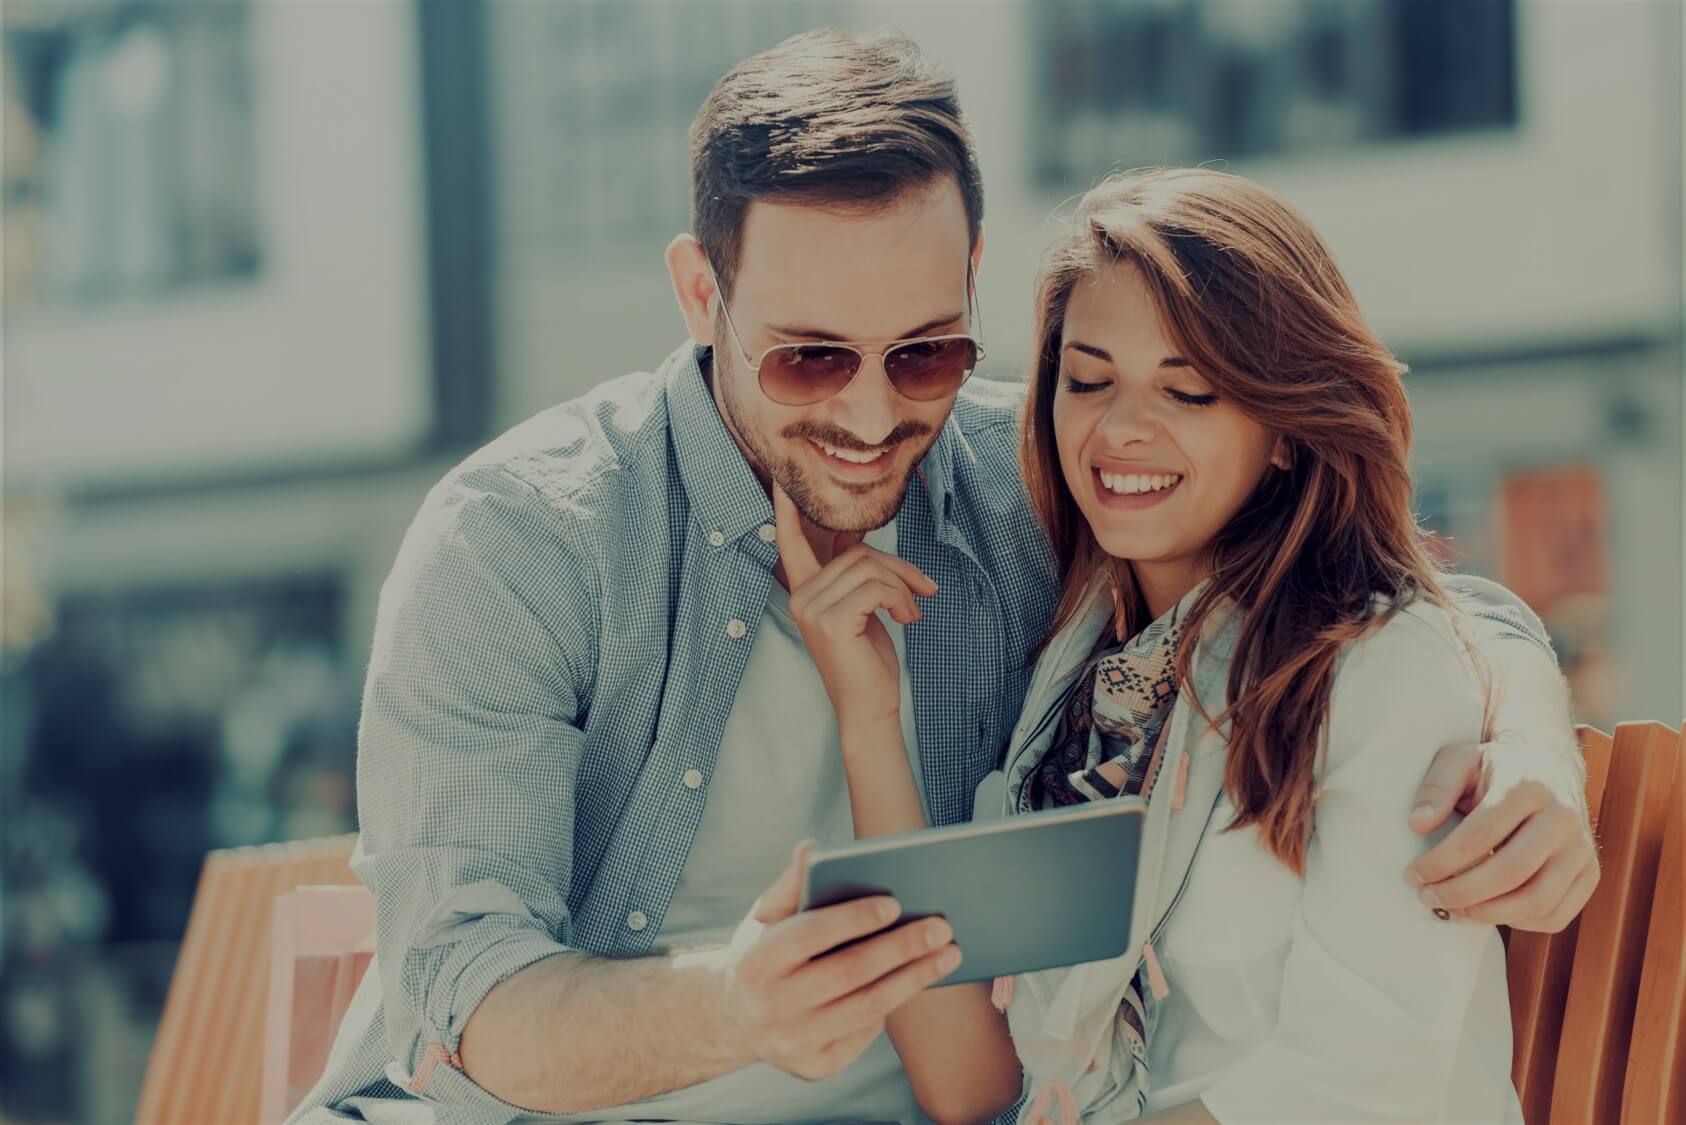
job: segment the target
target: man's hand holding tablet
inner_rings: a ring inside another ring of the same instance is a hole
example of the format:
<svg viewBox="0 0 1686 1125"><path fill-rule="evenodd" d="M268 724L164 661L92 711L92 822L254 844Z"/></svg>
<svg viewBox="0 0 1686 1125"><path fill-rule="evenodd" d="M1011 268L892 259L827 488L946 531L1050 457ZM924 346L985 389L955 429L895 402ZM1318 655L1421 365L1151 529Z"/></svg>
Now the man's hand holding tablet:
<svg viewBox="0 0 1686 1125"><path fill-rule="evenodd" d="M1128 948L1144 805L1138 798L1124 798L1011 818L869 839L814 854L807 866L800 904L807 911L888 894L901 904L901 920L938 916L946 920L965 959L957 972L940 982L949 985L1116 957Z"/></svg>
<svg viewBox="0 0 1686 1125"><path fill-rule="evenodd" d="M743 1047L756 1058L804 1079L820 1079L837 1073L861 1055L883 1030L889 1014L952 971L961 959L947 924L939 919L907 922L897 901L886 895L861 896L835 906L798 913L798 902L813 845L802 842L781 877L760 898L728 947L699 956L725 959L722 974L725 1005L741 1031Z"/></svg>

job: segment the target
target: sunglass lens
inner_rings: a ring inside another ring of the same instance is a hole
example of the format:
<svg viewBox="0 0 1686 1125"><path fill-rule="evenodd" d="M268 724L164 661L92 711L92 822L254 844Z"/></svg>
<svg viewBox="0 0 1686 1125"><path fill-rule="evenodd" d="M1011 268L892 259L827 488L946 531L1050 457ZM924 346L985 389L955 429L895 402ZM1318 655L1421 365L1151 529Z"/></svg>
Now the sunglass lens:
<svg viewBox="0 0 1686 1125"><path fill-rule="evenodd" d="M838 394L850 381L861 365L861 355L848 348L826 345L791 345L773 348L765 356L760 367L760 380L764 392L775 401L788 405L802 405L818 402Z"/></svg>
<svg viewBox="0 0 1686 1125"><path fill-rule="evenodd" d="M977 345L970 338L957 337L908 343L891 349L884 358L887 377L900 393L915 400L930 400L944 397L956 391L977 364Z"/></svg>

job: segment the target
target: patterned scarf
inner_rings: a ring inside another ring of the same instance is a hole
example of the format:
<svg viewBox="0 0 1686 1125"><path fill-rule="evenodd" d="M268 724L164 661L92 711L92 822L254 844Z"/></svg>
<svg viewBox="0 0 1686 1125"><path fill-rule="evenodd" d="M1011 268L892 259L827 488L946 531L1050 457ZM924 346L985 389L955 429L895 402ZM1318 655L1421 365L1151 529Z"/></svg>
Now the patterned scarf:
<svg viewBox="0 0 1686 1125"><path fill-rule="evenodd" d="M1021 792L1021 810L1071 805L1128 794L1148 797L1152 791L1150 772L1158 764L1153 749L1177 698L1175 666L1183 621L1199 592L1199 586L1172 609L1128 641L1117 643L1105 632L1064 703L1061 720L1047 754Z"/></svg>
<svg viewBox="0 0 1686 1125"><path fill-rule="evenodd" d="M1132 794L1149 800L1160 773L1162 735L1177 698L1176 662L1185 619L1203 587L1197 586L1176 606L1126 642L1118 643L1105 632L1063 705L1063 713L1049 752L1020 791L1021 810L1074 804ZM1143 964L1123 993L1119 1014L1127 1033L1134 1066L1137 1113L1145 1107L1148 1085L1147 1045L1153 1022L1152 999L1158 966L1149 946ZM1070 1093L1062 1087L1045 1090L1020 1121L1047 1121L1044 1111L1048 1098L1059 1092L1068 1101ZM1075 1114L1062 1113L1062 1118L1075 1120Z"/></svg>

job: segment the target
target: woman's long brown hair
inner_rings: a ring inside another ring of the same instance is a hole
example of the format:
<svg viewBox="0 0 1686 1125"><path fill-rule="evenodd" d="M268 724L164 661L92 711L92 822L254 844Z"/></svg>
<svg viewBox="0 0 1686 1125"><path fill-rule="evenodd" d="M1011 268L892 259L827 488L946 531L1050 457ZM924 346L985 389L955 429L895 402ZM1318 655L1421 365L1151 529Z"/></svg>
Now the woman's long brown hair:
<svg viewBox="0 0 1686 1125"><path fill-rule="evenodd" d="M1027 489L1056 554L1062 584L1053 630L1069 625L1102 572L1113 585L1126 637L1147 625L1147 611L1128 564L1102 553L1063 478L1053 425L1065 316L1073 288L1083 280L1124 262L1138 268L1156 302L1166 333L1215 392L1283 440L1291 466L1267 469L1252 497L1206 548L1211 582L1190 612L1183 635L1195 639L1212 610L1229 599L1245 613L1228 678L1230 735L1225 784L1238 811L1232 828L1257 824L1268 847L1292 870L1303 872L1322 741L1326 733L1336 664L1343 647L1380 627L1395 610L1418 596L1449 608L1412 510L1411 419L1401 377L1406 368L1374 337L1326 247L1304 218L1269 191L1243 178L1207 169L1172 169L1116 176L1086 194L1069 231L1048 253L1038 282L1035 350L1020 450ZM1178 680L1186 686L1196 644L1184 644L1177 658Z"/></svg>

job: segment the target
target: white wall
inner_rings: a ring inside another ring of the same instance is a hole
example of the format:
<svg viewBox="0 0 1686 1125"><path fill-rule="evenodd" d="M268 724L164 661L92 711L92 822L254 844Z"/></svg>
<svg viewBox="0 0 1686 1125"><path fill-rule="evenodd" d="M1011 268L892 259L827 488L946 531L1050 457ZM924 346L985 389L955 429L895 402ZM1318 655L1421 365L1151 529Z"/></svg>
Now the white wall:
<svg viewBox="0 0 1686 1125"><path fill-rule="evenodd" d="M261 271L256 279L81 305L35 307L10 315L5 344L7 489L16 490L209 475L229 469L278 468L388 455L412 448L431 424L431 378L424 335L426 284L420 185L422 181L414 10L408 3L335 4L262 3L253 5L256 178L261 190Z"/></svg>

